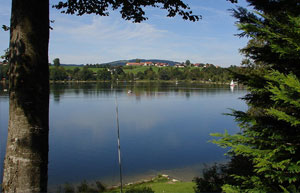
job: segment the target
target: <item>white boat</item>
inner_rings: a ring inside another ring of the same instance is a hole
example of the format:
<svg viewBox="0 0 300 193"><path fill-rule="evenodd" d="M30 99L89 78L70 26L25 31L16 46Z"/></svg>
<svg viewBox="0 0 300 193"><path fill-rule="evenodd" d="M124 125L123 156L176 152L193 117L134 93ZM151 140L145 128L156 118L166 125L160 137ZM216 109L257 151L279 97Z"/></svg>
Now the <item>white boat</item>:
<svg viewBox="0 0 300 193"><path fill-rule="evenodd" d="M233 86L231 87L237 86L237 82L234 82L232 79L230 85L231 86Z"/></svg>
<svg viewBox="0 0 300 193"><path fill-rule="evenodd" d="M129 89L127 93L130 94L133 92L130 90Z"/></svg>

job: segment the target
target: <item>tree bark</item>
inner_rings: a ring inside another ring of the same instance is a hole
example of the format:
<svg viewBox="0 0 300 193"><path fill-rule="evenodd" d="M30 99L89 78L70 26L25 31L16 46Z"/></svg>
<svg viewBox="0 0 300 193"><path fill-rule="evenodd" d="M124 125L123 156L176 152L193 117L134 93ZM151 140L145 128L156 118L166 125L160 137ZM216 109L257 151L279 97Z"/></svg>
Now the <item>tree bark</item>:
<svg viewBox="0 0 300 193"><path fill-rule="evenodd" d="M9 116L8 135L5 160L4 165L4 171L2 187L4 192L20 192L24 193L31 192L47 192L48 155L49 113L49 78L48 55L49 29L49 0L12 0L12 4L10 36L10 54L9 89L10 93Z"/></svg>

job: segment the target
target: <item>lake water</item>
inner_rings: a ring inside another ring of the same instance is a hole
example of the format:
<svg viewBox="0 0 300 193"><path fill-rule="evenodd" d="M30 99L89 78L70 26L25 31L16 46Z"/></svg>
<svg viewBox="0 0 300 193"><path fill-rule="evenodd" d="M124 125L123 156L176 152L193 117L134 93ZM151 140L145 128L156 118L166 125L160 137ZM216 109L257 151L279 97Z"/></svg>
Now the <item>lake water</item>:
<svg viewBox="0 0 300 193"><path fill-rule="evenodd" d="M232 117L223 115L230 112L229 108L240 110L246 110L247 106L243 101L238 99L248 92L243 89L236 89L232 90L227 86L219 86L198 84L144 83L119 83L113 85L109 83L93 83L71 84L51 84L50 103L50 140L49 163L49 187L67 182L75 183L85 180L100 180L107 184L117 184L119 175L117 151L116 96L119 108L119 116L123 170L125 182L133 181L140 178L165 173L182 180L190 180L200 174L204 163L222 162L226 159L224 155L225 150L207 141L213 138L208 134L216 132L222 132L226 129L231 133L237 132L238 128ZM8 94L2 91L4 86L0 86L0 149L1 179L3 171L3 163L7 133L8 113ZM129 89L133 93L128 93Z"/></svg>

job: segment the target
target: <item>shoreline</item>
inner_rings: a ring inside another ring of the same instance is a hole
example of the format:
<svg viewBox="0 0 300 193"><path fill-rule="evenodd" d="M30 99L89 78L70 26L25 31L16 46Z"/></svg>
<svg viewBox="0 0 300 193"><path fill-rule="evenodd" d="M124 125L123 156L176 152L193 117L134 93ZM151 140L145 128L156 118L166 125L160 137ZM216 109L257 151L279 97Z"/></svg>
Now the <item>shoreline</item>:
<svg viewBox="0 0 300 193"><path fill-rule="evenodd" d="M171 180L175 179L177 183L178 182L184 183L193 182L193 178L202 176L203 168L211 166L216 163L227 163L228 159L223 159L218 161L214 162L194 164L194 165L176 168L171 169L155 170L150 170L140 173L135 173L123 176L123 183L124 187L127 186L143 184L148 183L152 181L159 176L167 176ZM92 183L96 181L100 181L101 183L105 184L108 189L112 188L114 189L120 187L118 175L115 176L108 176L103 178L91 179L86 179L86 183ZM49 189L53 190L60 186L65 184L57 183L49 184ZM78 180L79 181L67 182L69 181L64 182L76 186L83 182Z"/></svg>
<svg viewBox="0 0 300 193"><path fill-rule="evenodd" d="M114 81L96 80L59 80L55 81L53 80L49 80L49 83L96 83L100 82L111 83L116 83L121 82L121 83L125 82L136 83L141 83L139 82L146 83L196 83L211 84L226 85L230 85L230 82L218 82L199 80L140 80L130 81L122 80ZM7 80L0 80L0 83L7 83L8 85L9 81ZM242 84L237 85L240 86L242 86Z"/></svg>
<svg viewBox="0 0 300 193"><path fill-rule="evenodd" d="M123 191L126 190L132 190L136 188L143 188L148 187L152 190L153 186L158 186L166 188L168 190L168 186L173 186L178 187L179 185L181 189L185 189L187 184L188 184L190 191L187 192L194 192L193 189L196 184L192 181L182 181L178 179L167 174L159 174L154 176L146 178L139 179L134 181L125 183L123 181ZM94 188L96 184L91 181L82 181L80 182L72 183L68 183L50 186L48 186L48 192L55 192L59 189L62 189L65 185L74 189L74 190L78 188L82 183L86 184L88 188ZM113 193L117 191L120 191L121 184L119 182L113 185L107 185L103 184L105 188L105 192L111 192ZM169 191L165 191L168 193L172 193ZM97 181L100 182L102 185L102 181Z"/></svg>
<svg viewBox="0 0 300 193"><path fill-rule="evenodd" d="M128 81L124 80L118 81L111 81L93 80L89 80L85 81L81 80L74 80L56 81L50 80L49 83L120 83L142 83L198 83L207 84L224 85L230 85L230 82L214 82L210 81L192 80L182 80L178 81L174 80L142 80ZM244 86L241 84L237 86Z"/></svg>

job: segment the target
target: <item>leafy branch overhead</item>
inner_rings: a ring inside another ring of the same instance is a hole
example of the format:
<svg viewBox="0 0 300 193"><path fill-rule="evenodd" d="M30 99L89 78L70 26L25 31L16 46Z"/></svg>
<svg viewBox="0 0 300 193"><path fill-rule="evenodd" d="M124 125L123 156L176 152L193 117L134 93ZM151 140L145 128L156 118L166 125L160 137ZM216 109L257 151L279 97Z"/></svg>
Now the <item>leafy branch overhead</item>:
<svg viewBox="0 0 300 193"><path fill-rule="evenodd" d="M10 29L10 27L6 25L2 25L2 29L5 31L9 31Z"/></svg>
<svg viewBox="0 0 300 193"><path fill-rule="evenodd" d="M119 9L123 19L132 21L138 23L148 19L145 15L145 7L149 6L153 7L167 10L168 12L167 17L173 17L179 15L185 20L189 20L194 22L202 19L202 15L194 15L189 6L180 0L68 0L62 1L52 7L60 9L62 13L71 14L75 14L79 16L86 14L94 14L102 16L109 16L109 9L115 10Z"/></svg>

